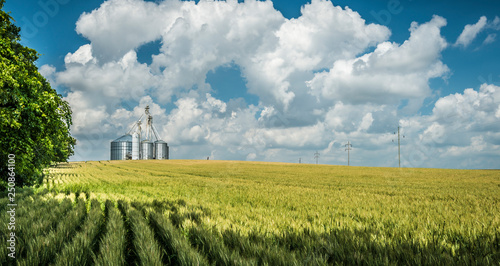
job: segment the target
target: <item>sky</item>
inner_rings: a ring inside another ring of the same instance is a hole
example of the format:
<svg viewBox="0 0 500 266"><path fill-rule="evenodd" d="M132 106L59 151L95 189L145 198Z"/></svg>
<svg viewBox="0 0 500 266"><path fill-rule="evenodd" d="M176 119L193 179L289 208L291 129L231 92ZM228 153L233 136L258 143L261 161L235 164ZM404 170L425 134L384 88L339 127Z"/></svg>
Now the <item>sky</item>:
<svg viewBox="0 0 500 266"><path fill-rule="evenodd" d="M367 1L354 0L266 1L228 1L58 0L21 1L7 0L4 7L21 27L21 43L38 51L41 55L37 63L40 72L71 106L73 113L72 135L78 140L71 161L108 160L110 156L110 142L126 133L148 105L161 138L170 145L170 159L196 159L237 160L315 163L314 154L318 151L320 164L346 165L348 159L345 143L351 142L350 165L398 167L398 126L401 134L401 167L416 167L479 169L500 169L500 1L413 1L409 0Z"/></svg>

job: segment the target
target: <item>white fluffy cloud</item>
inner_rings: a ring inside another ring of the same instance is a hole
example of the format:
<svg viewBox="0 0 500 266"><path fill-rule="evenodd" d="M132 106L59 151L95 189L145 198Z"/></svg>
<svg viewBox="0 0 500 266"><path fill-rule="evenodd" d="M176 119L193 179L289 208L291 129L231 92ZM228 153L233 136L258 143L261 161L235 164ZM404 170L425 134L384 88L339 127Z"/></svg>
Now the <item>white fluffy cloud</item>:
<svg viewBox="0 0 500 266"><path fill-rule="evenodd" d="M101 124L102 120L107 119L108 114L104 105L97 106L81 91L77 91L73 92L70 92L66 97L62 98L69 103L73 112L72 120L73 120L72 130L72 134L78 135L84 133L89 129L93 129L99 127Z"/></svg>
<svg viewBox="0 0 500 266"><path fill-rule="evenodd" d="M66 63L66 70L55 74L57 83L69 87L73 91L78 91L85 92L92 95L95 101L101 104L109 103L110 100L129 99L137 99L145 95L145 91L152 87L157 86L158 78L153 76L148 66L137 62L137 57L135 51L130 51L117 61L113 61L102 64L98 64L94 57L90 57L86 51L90 51L90 45L85 45L73 54L68 54L65 59ZM166 90L165 94L170 95Z"/></svg>
<svg viewBox="0 0 500 266"><path fill-rule="evenodd" d="M173 23L173 19L179 11L177 7L182 4L176 1L166 1L159 5L151 2L147 2L139 0L110 0L105 2L97 9L89 13L83 13L80 17L76 24L76 31L84 37L91 41L96 56L104 61L113 60L117 60L129 51L134 49L145 43L159 39L161 34L164 29Z"/></svg>
<svg viewBox="0 0 500 266"><path fill-rule="evenodd" d="M494 85L482 84L478 92L470 88L465 90L462 95L458 93L441 98L437 101L433 110L433 119L443 124L459 124L462 128L465 124L466 129L472 129L480 131L484 128L493 129L497 131L500 130L500 122L495 114L500 106L500 88Z"/></svg>
<svg viewBox="0 0 500 266"><path fill-rule="evenodd" d="M427 165L433 167L452 167L479 168L489 165L496 166L495 162L500 154L500 137L498 133L500 129L500 117L495 115L500 106L500 87L489 84L483 84L478 91L470 88L461 93L452 94L441 98L436 102L431 115L427 116L409 118L401 122L414 138L409 146L415 156L407 159L416 166Z"/></svg>
<svg viewBox="0 0 500 266"><path fill-rule="evenodd" d="M69 53L65 56L64 60L65 64L70 65L68 64L75 63L83 65L84 65L88 62L91 61L96 64L96 58L93 57L92 52L92 46L89 44L87 44L82 46L74 53Z"/></svg>
<svg viewBox="0 0 500 266"><path fill-rule="evenodd" d="M274 41L269 46L273 48L268 51L263 51L243 61L246 76L249 80L249 90L262 97L270 96L270 98L278 101L286 109L300 91L305 89L304 82L295 82L294 77L306 77L312 75L312 71L328 67L338 59L351 59L369 47L387 39L391 33L386 27L372 24L367 25L358 13L346 8L335 7L330 1L313 0L311 4L307 4L301 9L302 15L298 18L285 21L275 33Z"/></svg>
<svg viewBox="0 0 500 266"><path fill-rule="evenodd" d="M162 31L162 42L161 53L153 56L153 62L151 67L155 73L159 73L166 82L162 91L180 88L190 88L194 85L202 87L208 72L219 66L234 62L242 66L244 72L246 68L246 64L253 56L271 49L276 38L274 33L285 20L281 14L273 8L272 2L248 1L244 3L237 3L237 1L200 1L197 5L192 2L182 2L177 16L173 17L174 22Z"/></svg>
<svg viewBox="0 0 500 266"><path fill-rule="evenodd" d="M178 1L147 2L140 0L109 0L92 12L82 14L75 30L90 41L65 57L65 69L58 72L52 66L44 66L39 70L56 86L68 88L66 98L73 110L73 134L79 140L73 160L109 159L109 142L127 131L148 104L161 138L171 145L172 158L202 158L283 161L313 163L312 156L315 150L322 152L320 162L343 164L347 160L343 146L349 140L353 145L351 164L396 167L397 146L392 133L399 125L403 126L405 137L402 148L404 166L454 167L452 162L461 161L460 167L475 168L496 165L491 162L479 165L469 158L470 153L480 157L486 153L492 158L499 158L500 132L500 87L484 84L478 91L471 89L438 99L431 114L424 116L414 115L421 107L424 100L431 96L430 79L447 78L451 70L441 61L441 52L449 46L440 33L447 21L437 15L427 22L410 24L410 38L401 44L388 41L391 31L383 25L369 24L354 10L334 6L331 1L314 0L302 7L300 17L286 20L274 7L271 1L202 1L198 3ZM237 64L247 83L248 93L258 96L259 104L249 106L242 98L223 101L218 95L218 88L206 83L207 74L218 67ZM152 64L139 63L136 52L143 44L161 40L160 52L152 54ZM477 26L466 27L468 31L459 43L466 47L482 27L479 20ZM443 161L430 159L437 156ZM485 25L494 26L495 21Z"/></svg>
<svg viewBox="0 0 500 266"><path fill-rule="evenodd" d="M430 22L420 25L413 23L410 29L411 37L401 45L395 43L385 42L379 44L374 52L365 54L357 58L346 60L341 59L336 61L330 70L317 73L312 80L308 81L308 86L313 96L339 101L348 102L356 104L370 102L381 104L396 104L402 99L409 99L415 101L414 111L418 110L423 99L430 96L429 79L442 76L448 72L448 67L440 61L441 51L446 48L447 44L440 34L440 28L446 25L446 20L436 15Z"/></svg>

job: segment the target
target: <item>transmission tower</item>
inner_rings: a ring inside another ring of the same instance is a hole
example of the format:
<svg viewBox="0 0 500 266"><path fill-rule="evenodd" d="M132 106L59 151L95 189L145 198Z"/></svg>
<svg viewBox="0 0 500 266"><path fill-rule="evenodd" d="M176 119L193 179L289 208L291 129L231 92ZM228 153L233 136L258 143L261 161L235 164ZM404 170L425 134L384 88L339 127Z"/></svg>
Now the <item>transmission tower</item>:
<svg viewBox="0 0 500 266"><path fill-rule="evenodd" d="M349 140L347 144L345 144L346 149L345 147L345 150L348 151L348 167L350 164L350 150L352 150L352 143L351 145Z"/></svg>
<svg viewBox="0 0 500 266"><path fill-rule="evenodd" d="M316 164L318 164L318 161L320 153L319 154L317 150L314 154L314 158L316 159Z"/></svg>
<svg viewBox="0 0 500 266"><path fill-rule="evenodd" d="M401 140L400 142L401 138L400 131L400 127L399 125L397 129L398 139L398 156L399 168L401 167L400 152L400 144ZM394 136L396 133L397 132L394 132ZM404 134L403 137L404 138L405 138ZM393 141L394 143L394 140Z"/></svg>

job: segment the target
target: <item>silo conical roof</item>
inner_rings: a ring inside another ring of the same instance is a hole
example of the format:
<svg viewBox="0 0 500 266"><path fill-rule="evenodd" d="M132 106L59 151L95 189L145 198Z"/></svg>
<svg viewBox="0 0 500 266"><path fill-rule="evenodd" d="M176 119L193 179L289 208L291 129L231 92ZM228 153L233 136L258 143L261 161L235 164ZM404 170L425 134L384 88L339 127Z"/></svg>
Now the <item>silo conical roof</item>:
<svg viewBox="0 0 500 266"><path fill-rule="evenodd" d="M126 142L130 141L131 143L132 139L132 136L129 134L125 134L127 135L124 135L120 137L113 141L114 142Z"/></svg>

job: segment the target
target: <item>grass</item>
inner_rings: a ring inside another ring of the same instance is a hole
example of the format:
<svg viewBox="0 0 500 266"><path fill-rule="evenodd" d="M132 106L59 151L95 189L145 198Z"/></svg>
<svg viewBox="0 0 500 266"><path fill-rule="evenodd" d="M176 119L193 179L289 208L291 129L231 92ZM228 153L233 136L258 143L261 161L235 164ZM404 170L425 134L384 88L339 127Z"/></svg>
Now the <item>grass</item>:
<svg viewBox="0 0 500 266"><path fill-rule="evenodd" d="M77 219L81 225L73 226L77 236L87 235L87 228L103 228L98 240L82 239L79 243L92 246L94 262L101 265L108 259L116 258L114 265L121 265L125 263L187 265L221 264L225 265L372 264L474 264L497 265L500 258L500 170L398 169L253 162L176 160L152 161L111 161L71 163L50 169L51 176L40 190L51 191L43 196L36 193L34 197L43 197L47 200L73 197L85 200L88 213L91 200L97 200L106 205L107 215L101 227ZM57 242L58 246L50 251L56 253L70 245ZM51 233L34 238L47 238ZM53 226L57 230L63 222ZM27 240L27 247L34 245Z"/></svg>

